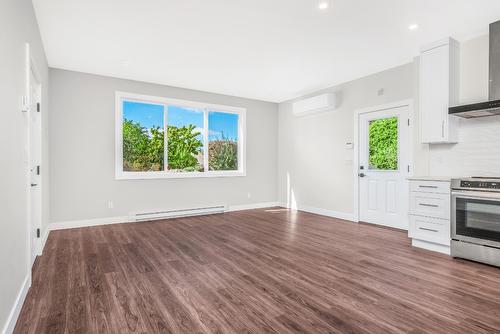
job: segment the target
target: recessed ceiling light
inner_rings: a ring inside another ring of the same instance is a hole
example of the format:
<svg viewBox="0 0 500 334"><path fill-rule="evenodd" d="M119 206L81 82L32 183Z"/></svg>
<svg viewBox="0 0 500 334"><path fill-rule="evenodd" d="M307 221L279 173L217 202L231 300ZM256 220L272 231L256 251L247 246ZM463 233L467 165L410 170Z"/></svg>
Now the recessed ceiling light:
<svg viewBox="0 0 500 334"><path fill-rule="evenodd" d="M417 24L412 24L408 26L408 29L411 30L415 30L419 28L419 25Z"/></svg>
<svg viewBox="0 0 500 334"><path fill-rule="evenodd" d="M321 10L326 10L329 6L328 2L326 1L320 1L318 5L318 8Z"/></svg>

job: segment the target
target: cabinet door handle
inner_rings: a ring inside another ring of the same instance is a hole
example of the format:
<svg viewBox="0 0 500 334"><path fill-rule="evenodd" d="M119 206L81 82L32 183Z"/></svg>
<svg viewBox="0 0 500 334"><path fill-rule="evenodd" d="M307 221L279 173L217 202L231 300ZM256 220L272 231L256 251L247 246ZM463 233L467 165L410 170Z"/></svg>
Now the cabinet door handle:
<svg viewBox="0 0 500 334"><path fill-rule="evenodd" d="M439 187L435 186L421 185L419 185L419 188L431 188L436 189Z"/></svg>
<svg viewBox="0 0 500 334"><path fill-rule="evenodd" d="M442 137L444 140L444 132L445 122L443 119L442 124Z"/></svg>
<svg viewBox="0 0 500 334"><path fill-rule="evenodd" d="M431 204L423 203L419 203L420 206L433 207L439 207L439 205Z"/></svg>
<svg viewBox="0 0 500 334"><path fill-rule="evenodd" d="M421 230L433 232L437 232L436 233L440 231L432 229L420 227L418 228Z"/></svg>

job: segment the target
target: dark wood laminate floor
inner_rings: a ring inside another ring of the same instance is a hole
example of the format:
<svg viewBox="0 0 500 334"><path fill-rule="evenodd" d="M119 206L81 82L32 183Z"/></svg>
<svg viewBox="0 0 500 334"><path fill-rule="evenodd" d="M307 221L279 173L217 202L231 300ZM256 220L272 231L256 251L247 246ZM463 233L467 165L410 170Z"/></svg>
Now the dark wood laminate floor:
<svg viewBox="0 0 500 334"><path fill-rule="evenodd" d="M153 222L113 225L51 232L43 256L37 259L34 271L34 279L14 333L344 333L500 333L500 269L413 248L404 232L363 224L357 224L306 213L296 213L277 208Z"/></svg>

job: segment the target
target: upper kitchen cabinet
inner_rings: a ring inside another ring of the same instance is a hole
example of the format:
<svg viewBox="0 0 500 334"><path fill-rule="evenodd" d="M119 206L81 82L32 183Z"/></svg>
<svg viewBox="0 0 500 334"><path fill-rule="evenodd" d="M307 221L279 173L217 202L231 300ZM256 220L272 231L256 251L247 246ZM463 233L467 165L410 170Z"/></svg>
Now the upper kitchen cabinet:
<svg viewBox="0 0 500 334"><path fill-rule="evenodd" d="M459 43L451 38L445 39L426 46L421 49L420 60L420 116L421 140L422 143L456 143L458 139L457 137L458 119L454 116L448 115L448 107L458 104L459 88Z"/></svg>

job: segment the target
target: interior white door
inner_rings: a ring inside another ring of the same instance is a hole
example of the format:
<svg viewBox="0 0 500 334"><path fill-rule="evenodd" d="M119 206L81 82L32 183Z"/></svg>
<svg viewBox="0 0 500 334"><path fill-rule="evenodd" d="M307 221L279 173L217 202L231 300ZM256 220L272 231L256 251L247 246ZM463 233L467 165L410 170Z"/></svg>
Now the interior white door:
<svg viewBox="0 0 500 334"><path fill-rule="evenodd" d="M407 177L409 173L409 123L408 118L409 106L404 106L360 114L358 127L359 141L359 171L358 175L359 187L359 217L361 221L403 229L408 229L408 184Z"/></svg>
<svg viewBox="0 0 500 334"><path fill-rule="evenodd" d="M28 161L29 181L29 210L30 232L30 246L31 266L33 264L39 251L39 243L42 211L41 176L41 142L42 138L41 133L41 114L40 110L41 96L41 86L34 73L30 70L30 82L29 86L30 92L29 127L29 157Z"/></svg>

